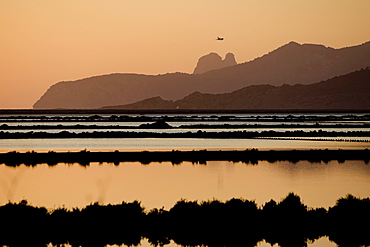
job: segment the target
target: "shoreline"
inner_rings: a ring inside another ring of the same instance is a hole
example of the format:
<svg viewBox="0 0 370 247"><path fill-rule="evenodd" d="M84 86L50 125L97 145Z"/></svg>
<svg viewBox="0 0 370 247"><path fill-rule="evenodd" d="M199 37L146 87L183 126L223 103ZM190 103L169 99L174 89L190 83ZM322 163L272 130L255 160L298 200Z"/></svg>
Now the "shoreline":
<svg viewBox="0 0 370 247"><path fill-rule="evenodd" d="M23 164L27 166L34 166L40 164L47 164L51 166L61 163L65 163L69 164L76 163L87 167L91 162L108 163L113 163L117 165L121 162L139 162L143 164L149 164L153 162L170 162L173 164L180 164L183 162L191 162L194 164L205 164L209 161L219 161L242 162L248 164L256 164L260 161L267 161L271 163L279 161L284 161L297 162L303 160L314 163L323 162L327 163L328 161L335 160L339 162L343 162L347 160L362 160L367 164L370 158L370 149L356 150L278 150L260 151L256 149L247 149L242 151L233 150L229 151L209 151L205 150L195 151L180 151L176 150L168 151L155 151L123 152L117 151L111 152L91 152L87 150L82 150L79 152L58 152L50 151L46 153L29 152L21 153L15 151L6 153L0 153L0 164L4 164L7 166L17 166Z"/></svg>
<svg viewBox="0 0 370 247"><path fill-rule="evenodd" d="M282 132L271 130L267 130L259 132L257 131L247 131L243 130L226 132L210 132L199 130L196 132L177 132L172 133L164 132L140 132L132 131L126 132L118 131L84 132L78 133L66 131L61 131L56 133L44 132L35 132L31 131L27 132L8 132L0 131L0 139L63 139L108 138L190 138L213 139L251 139L255 138L298 137L370 137L370 131L350 131L344 132L315 130L311 131L295 130Z"/></svg>
<svg viewBox="0 0 370 247"><path fill-rule="evenodd" d="M274 125L256 124L205 124L189 125L171 126L167 128L146 128L139 125L138 126L112 125L82 125L78 124L74 125L33 125L29 126L19 125L11 125L3 124L2 125L0 121L0 131L13 130L59 130L82 129L124 129L130 129L134 130L147 129L162 129L160 130L169 129L182 129L186 130L201 129L270 129L283 129L285 128L290 129L299 128L306 129L311 128L322 129L333 128L331 129L350 128L357 128L370 129L370 124L362 124L364 125L356 124L314 124L278 124Z"/></svg>
<svg viewBox="0 0 370 247"><path fill-rule="evenodd" d="M370 113L370 109L159 109L155 110L151 109L134 110L124 109L0 109L0 115L5 114L72 114L160 114L164 113L171 114L189 114L196 113L200 114L217 113L228 113L226 114L235 113L239 114L258 113Z"/></svg>

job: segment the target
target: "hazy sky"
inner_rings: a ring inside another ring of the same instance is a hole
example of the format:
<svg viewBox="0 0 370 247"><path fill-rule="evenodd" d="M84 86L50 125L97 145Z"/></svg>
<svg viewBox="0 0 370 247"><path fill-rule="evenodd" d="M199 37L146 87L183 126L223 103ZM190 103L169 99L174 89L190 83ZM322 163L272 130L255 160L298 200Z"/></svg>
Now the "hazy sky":
<svg viewBox="0 0 370 247"><path fill-rule="evenodd" d="M211 0L48 0L0 0L0 108L31 108L33 104L51 85L64 80L73 80L107 73L131 73L160 74L177 71L191 73L199 57L215 51L223 57L228 52L233 52L238 63L249 61L291 41L322 44L336 48L357 45L370 40L370 0ZM216 36L225 37L224 42L216 41Z"/></svg>

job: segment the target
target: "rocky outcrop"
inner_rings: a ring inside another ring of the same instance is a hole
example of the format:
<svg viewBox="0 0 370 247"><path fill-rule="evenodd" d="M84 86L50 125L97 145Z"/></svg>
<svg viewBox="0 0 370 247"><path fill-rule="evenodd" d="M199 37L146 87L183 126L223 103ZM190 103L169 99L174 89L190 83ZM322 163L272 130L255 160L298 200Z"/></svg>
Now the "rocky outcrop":
<svg viewBox="0 0 370 247"><path fill-rule="evenodd" d="M272 85L295 84L308 84L326 80L335 76L343 75L370 65L370 41L361 45L339 49L334 49L320 45L302 44L291 42L261 57L249 62L210 71L200 74L173 73L161 75L115 74L99 76L68 82L60 82L50 87L46 92L34 105L34 109L92 109L110 106L131 104L144 99L160 96L162 99L176 101L196 91L203 93L216 94L231 92L250 85L268 84ZM229 61L228 57L223 61Z"/></svg>
<svg viewBox="0 0 370 247"><path fill-rule="evenodd" d="M221 94L204 94L199 92L195 92L178 101L166 101L160 98L153 98L133 104L124 106L110 107L117 109L175 109L175 107L179 109L370 109L370 70L368 68L345 75L333 78L329 80L309 85L284 85L280 86L264 85L255 85L246 87L231 93Z"/></svg>
<svg viewBox="0 0 370 247"><path fill-rule="evenodd" d="M224 61L217 53L211 53L209 54L201 57L198 61L197 65L194 70L193 74L200 74L213 70L219 69L230 66L237 65L234 54L230 53L226 54Z"/></svg>
<svg viewBox="0 0 370 247"><path fill-rule="evenodd" d="M137 110L142 109L176 109L176 107L175 103L171 100L165 100L160 97L152 97L154 98L149 98L135 103L126 105L118 106L114 106L102 107L105 108L110 108L129 109L133 109Z"/></svg>

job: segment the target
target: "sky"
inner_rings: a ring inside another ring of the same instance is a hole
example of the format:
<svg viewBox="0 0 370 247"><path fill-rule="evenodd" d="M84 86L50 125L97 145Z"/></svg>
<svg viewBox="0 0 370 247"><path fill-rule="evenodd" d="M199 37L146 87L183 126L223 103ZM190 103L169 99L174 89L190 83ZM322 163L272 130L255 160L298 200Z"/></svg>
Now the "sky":
<svg viewBox="0 0 370 247"><path fill-rule="evenodd" d="M0 109L17 108L30 108L45 92L50 86L60 81L70 81L102 74L119 73L162 74L174 72L192 73L199 57L214 51L223 57L229 52L234 53L238 63L246 62L269 52L289 42L321 44L335 48L341 48L360 44L370 40L370 0L181 0L0 0ZM217 36L224 37L224 41L216 41Z"/></svg>

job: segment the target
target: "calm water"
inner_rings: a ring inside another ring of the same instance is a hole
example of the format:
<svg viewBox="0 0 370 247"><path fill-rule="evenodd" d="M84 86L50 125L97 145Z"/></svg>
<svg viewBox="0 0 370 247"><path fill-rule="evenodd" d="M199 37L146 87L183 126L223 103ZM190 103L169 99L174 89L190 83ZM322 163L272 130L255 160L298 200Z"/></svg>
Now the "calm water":
<svg viewBox="0 0 370 247"><path fill-rule="evenodd" d="M349 193L361 197L370 197L370 164L366 164L362 161L348 161L341 163L334 161L327 163L310 163L303 161L296 163L282 162L270 163L263 161L256 165L249 165L224 161L213 161L203 165L194 165L188 162L176 165L167 162L144 165L137 163L121 163L117 166L106 163L101 164L93 163L87 167L77 165L59 164L51 168L45 164L34 167L21 166L14 168L0 165L0 206L10 201L17 202L26 198L31 205L44 206L50 209L62 206L69 207L83 207L95 201L106 204L128 202L138 199L147 210L163 207L169 209L181 198L192 200L227 200L235 197L255 200L259 206L272 199L280 200L290 192L297 193L308 207L329 207L334 205L337 199ZM57 151L79 151L85 149L93 151L184 150L239 150L257 148L261 150L280 149L359 149L370 148L370 142L339 142L332 138L325 138L333 141L252 139L169 139L159 138L97 139L26 139L0 140L0 152L18 151L23 152L34 150L38 152ZM125 122L121 123L101 122L5 122L9 125L101 125L138 126L144 122ZM354 122L355 128L346 129L330 128L301 128L305 131L319 130L334 131L369 131L368 122ZM171 122L172 127L187 124L243 124L247 122ZM333 247L338 246L326 238L322 238L307 246L314 247ZM246 129L204 129L204 131L261 131L270 129L248 128ZM199 129L176 129L174 130L154 130L168 132L195 132ZM368 137L348 137L339 139L368 140ZM73 132L110 131L111 130L90 130L67 130ZM272 247L262 240L257 247ZM144 238L140 246L149 247L149 243ZM283 129L271 128L276 131L297 130L289 128ZM240 117L248 117L255 114L241 114ZM155 131L153 130L119 130L123 131ZM266 124L262 122L248 122L248 124ZM43 130L49 132L59 132L63 130ZM173 242L166 247L178 246ZM280 124L284 122L272 122L267 124ZM29 131L31 130L14 130L13 132ZM344 122L319 123L340 124ZM299 124L314 124L312 121ZM285 116L288 114L274 114L278 116ZM311 115L309 114L292 114L296 115ZM263 116L272 114L257 114ZM228 114L216 114L219 116ZM335 114L341 116L346 114Z"/></svg>
<svg viewBox="0 0 370 247"><path fill-rule="evenodd" d="M70 208L75 207L82 207L97 201L103 204L126 202L139 200L147 210L163 207L168 210L181 198L200 201L216 199L225 201L234 197L255 200L259 206L272 199L279 201L291 191L301 196L303 203L310 207L323 207L327 208L334 205L337 199L349 193L359 197L370 197L370 165L362 161L347 161L343 163L332 161L325 163L312 163L301 161L297 163L283 162L269 163L264 161L254 165L249 165L242 163L233 163L225 161L213 161L203 165L194 165L186 161L178 166L167 162L144 165L137 162L129 162L121 163L117 166L107 163L93 163L89 166L85 167L75 164L60 164L50 167L45 164L34 167L27 167L23 165L15 168L0 165L0 204L4 204L9 201L19 201L26 198L32 205L45 206L50 209L62 206ZM307 245L311 247L333 247L338 246L325 237ZM271 247L271 245L261 240L256 247ZM147 247L151 246L147 240L143 239L140 246ZM177 247L178 245L172 241L167 247Z"/></svg>
<svg viewBox="0 0 370 247"><path fill-rule="evenodd" d="M153 139L149 138L143 139L137 139L133 138L125 139L92 139L30 139L8 140L0 140L0 152L19 151L47 151L51 150L58 151L78 151L83 149L87 149L93 151L111 151L118 150L122 151L137 150L192 150L207 149L211 150L228 149L244 149L248 148L269 149L323 149L327 148L332 149L361 149L370 147L370 143L342 142L334 141L335 137L329 139L334 140L325 142L321 141L283 140L266 140L200 139ZM321 120L314 122L284 122L283 120L279 122L245 121L199 121L204 117L209 118L212 114L200 114L197 121L181 122L169 122L169 124L175 127L182 125L207 124L214 124L218 125L229 124L249 124L252 128L244 128L204 129L200 128L194 129L142 129L138 130L128 129L70 129L66 131L78 133L82 132L105 131L115 131L164 132L172 133L179 132L195 132L199 130L210 132L245 131L259 131L272 130L281 132L286 131L294 131L298 130L309 131L319 130L344 132L347 131L370 131L370 121L338 121L326 122ZM41 125L50 126L65 125L69 126L78 124L83 125L118 126L138 126L147 122L107 122L101 121L93 122L89 121L73 122L33 122L27 121L27 117L41 117L43 116L18 116L22 121L16 122L12 122L5 117L0 124L6 124L10 126L18 126L16 125L29 126ZM285 117L291 115L296 117L303 116L337 116L344 117L351 114L295 114L232 114L241 119L249 119L259 117L263 118L269 116ZM258 124L279 125L284 124L289 125L297 123L301 125L309 125L320 124L312 128L256 128L253 124ZM322 124L328 125L341 124L351 124L357 128L321 128ZM369 137L348 137L339 139L354 140L369 140ZM32 131L59 132L64 130L62 129L53 130L43 129ZM5 130L9 132L29 132L33 130ZM225 116L231 114L217 114L214 118ZM89 115L74 116L77 117L88 117ZM131 117L139 117L142 115L131 115ZM192 115L181 114L188 118ZM60 114L61 117L66 117L67 115ZM47 117L51 117L54 115L43 115ZM145 115L151 117L155 117L155 115ZM362 116L365 114L359 114L356 116ZM100 115L106 117L109 115Z"/></svg>
<svg viewBox="0 0 370 247"><path fill-rule="evenodd" d="M159 150L199 150L203 149L212 150L241 150L255 148L262 150L281 149L363 149L370 147L370 142L349 142L327 141L297 140L281 140L259 139L206 139L184 138L127 138L123 139L93 138L88 138L84 139L0 139L0 152L18 151L23 152L34 150L38 152L46 152L50 150L57 151L79 151L85 149L92 151L112 151L116 150L123 151L137 151L146 150L150 151ZM369 139L367 138L358 138L352 137L347 139Z"/></svg>
<svg viewBox="0 0 370 247"><path fill-rule="evenodd" d="M257 165L249 165L242 163L233 163L225 161L213 161L203 165L194 165L189 162L185 162L180 165L173 165L169 162L155 163L144 165L137 162L131 163L121 163L117 166L106 163L101 164L93 163L87 167L83 167L77 164L72 165L60 164L50 168L46 164L33 167L27 167L23 165L16 168L0 165L0 205L10 201L19 201L26 198L31 204L53 208L64 205L68 207L82 207L92 202L98 201L102 203L117 203L137 200L141 201L143 206L148 209L164 207L168 209L183 197L189 200L210 200L214 198L222 200L227 200L234 197L238 198L255 199L259 206L271 199L279 200L284 197L291 191L301 196L305 204L311 207L326 207L333 206L338 198L350 193L356 196L365 197L370 197L370 165L360 161L348 161L341 163L334 161L327 163L312 163L301 161L295 164L287 162L279 162L273 163L261 162Z"/></svg>

